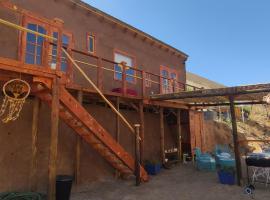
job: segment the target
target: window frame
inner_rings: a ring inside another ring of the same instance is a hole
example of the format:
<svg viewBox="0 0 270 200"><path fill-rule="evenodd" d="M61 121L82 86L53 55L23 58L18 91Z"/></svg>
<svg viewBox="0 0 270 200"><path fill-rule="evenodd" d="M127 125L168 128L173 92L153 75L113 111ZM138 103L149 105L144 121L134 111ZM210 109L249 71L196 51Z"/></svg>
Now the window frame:
<svg viewBox="0 0 270 200"><path fill-rule="evenodd" d="M115 49L113 51L113 57L115 62L115 54L120 54L124 56L128 57L132 59L132 64L132 65L134 65L129 67L136 68L136 58L135 56L121 50ZM127 78L127 76L125 81L128 83L132 84L136 84L137 82L137 78L134 78L137 76L137 71L134 69L130 69L134 71L134 75L132 76L136 76L131 78L133 78L133 80L132 81L128 81ZM114 72L114 80L118 81L122 81L123 79L124 78L118 79L116 76L117 72L115 70ZM115 64L114 66L114 71L115 69ZM121 76L122 78L122 75Z"/></svg>
<svg viewBox="0 0 270 200"><path fill-rule="evenodd" d="M173 84L174 84L171 79L171 74L175 74L176 75L175 79L178 83L179 74L178 71L169 67L162 65L160 65L160 84L161 82L160 88L160 92L161 94L165 94L169 93L174 92ZM169 92L166 92L164 89L163 78L164 80L162 72L164 71L164 70L168 72L168 77L170 77L166 80L168 80Z"/></svg>
<svg viewBox="0 0 270 200"><path fill-rule="evenodd" d="M53 35L53 32L56 32L67 35L69 36L70 40L69 48L74 48L75 44L74 40L74 36L72 32L65 29L64 29L62 25L57 24L52 20L47 20L47 19L30 12L24 12L22 16L22 18L21 25L26 28L29 23L35 24L41 26L46 30L46 34L51 35ZM26 50L27 38L27 32L23 31L22 30L19 34L18 56L19 60L23 63L25 63ZM53 70L55 70L51 68L49 56L52 50L51 45L50 45L48 40L45 39L44 45L43 47L44 49L42 55L41 65L40 66L44 69ZM69 61L68 64L66 72L66 75L72 82L73 78L73 70ZM36 64L28 64L36 67L38 65ZM56 70L60 70L62 69L58 69ZM71 55L72 57L72 52Z"/></svg>
<svg viewBox="0 0 270 200"><path fill-rule="evenodd" d="M30 64L26 63L26 58L25 60L26 55L27 41L27 36L28 32L23 31L20 36L21 40L19 40L19 60L24 63L30 65L39 65L37 64ZM47 34L50 33L50 26L45 22L41 22L43 21L34 18L34 17L26 15L23 16L22 26L27 28L28 24L34 24L38 26L42 26L45 30ZM47 52L48 47L48 43L45 38L43 43L42 50L41 59L41 63L39 66L47 68L49 68L48 65L48 50Z"/></svg>
<svg viewBox="0 0 270 200"><path fill-rule="evenodd" d="M96 55L97 43L97 38L95 33L91 32L87 32L86 35L86 46L87 52L93 55ZM93 52L90 51L90 47L89 43L90 39L88 38L92 37L93 39Z"/></svg>

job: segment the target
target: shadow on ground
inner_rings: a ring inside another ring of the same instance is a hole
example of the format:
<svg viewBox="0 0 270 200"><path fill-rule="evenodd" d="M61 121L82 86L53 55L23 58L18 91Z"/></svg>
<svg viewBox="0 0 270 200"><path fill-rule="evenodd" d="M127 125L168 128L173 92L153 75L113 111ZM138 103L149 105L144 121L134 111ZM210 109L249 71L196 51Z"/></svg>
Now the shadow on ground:
<svg viewBox="0 0 270 200"><path fill-rule="evenodd" d="M217 178L216 173L206 172L200 172L194 169L194 167L189 165L181 165L169 170L164 170L157 176L152 176L150 181L136 188L133 181L121 181L123 180L101 182L93 184L83 191L72 194L71 200L138 200L136 199L145 200L211 200L245 200L251 198L243 193L243 188L236 186L230 186L219 184ZM269 200L270 196L270 186L267 188L263 186L259 186L256 190L255 195L255 199L262 200Z"/></svg>

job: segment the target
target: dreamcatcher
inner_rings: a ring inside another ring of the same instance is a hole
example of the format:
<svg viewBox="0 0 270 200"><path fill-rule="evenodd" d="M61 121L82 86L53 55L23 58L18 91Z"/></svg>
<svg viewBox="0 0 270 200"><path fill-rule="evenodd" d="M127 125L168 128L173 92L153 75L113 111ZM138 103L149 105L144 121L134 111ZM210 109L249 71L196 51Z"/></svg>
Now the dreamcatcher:
<svg viewBox="0 0 270 200"><path fill-rule="evenodd" d="M16 120L19 116L20 112L22 109L24 103L29 94L31 89L30 86L27 82L20 79L12 79L4 84L3 89L4 98L3 103L0 110L0 117L3 117L2 121L5 123Z"/></svg>

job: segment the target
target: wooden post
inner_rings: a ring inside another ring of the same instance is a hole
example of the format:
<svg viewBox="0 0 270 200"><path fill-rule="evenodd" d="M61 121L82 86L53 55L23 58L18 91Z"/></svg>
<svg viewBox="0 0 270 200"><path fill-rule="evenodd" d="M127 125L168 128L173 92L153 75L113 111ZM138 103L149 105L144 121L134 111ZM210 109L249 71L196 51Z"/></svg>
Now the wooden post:
<svg viewBox="0 0 270 200"><path fill-rule="evenodd" d="M161 155L161 159L163 165L165 162L165 149L164 134L164 117L163 112L164 110L161 106L160 111L160 139Z"/></svg>
<svg viewBox="0 0 270 200"><path fill-rule="evenodd" d="M140 135L141 140L140 147L140 163L143 163L144 157L144 138L145 132L144 134L145 129L144 116L144 110L143 101L141 101L139 105L139 109L140 121L141 126Z"/></svg>
<svg viewBox="0 0 270 200"><path fill-rule="evenodd" d="M75 172L75 183L78 185L80 182L80 171L81 155L81 148L82 138L78 135L76 135L76 146L75 163L75 168L74 166ZM77 98L78 102L82 105L83 105L83 91L79 90L81 91L78 91Z"/></svg>
<svg viewBox="0 0 270 200"><path fill-rule="evenodd" d="M58 138L59 118L59 81L57 77L53 82L52 91L51 120L51 137L50 141L49 160L49 168L48 193L48 200L55 200L56 188L56 180L57 160L57 154Z"/></svg>
<svg viewBox="0 0 270 200"><path fill-rule="evenodd" d="M116 141L119 142L120 138L120 119L119 115L116 114ZM119 112L120 110L120 101L119 97L116 97L116 108Z"/></svg>
<svg viewBox="0 0 270 200"><path fill-rule="evenodd" d="M177 146L178 150L178 158L181 162L182 160L182 144L181 146L182 142L181 137L182 137L181 132L181 110L179 109L177 109L177 142L178 148Z"/></svg>
<svg viewBox="0 0 270 200"><path fill-rule="evenodd" d="M122 72L122 95L125 96L126 94L127 85L126 76L126 65L123 64L122 67L123 65Z"/></svg>
<svg viewBox="0 0 270 200"><path fill-rule="evenodd" d="M36 177L37 169L37 144L38 126L39 121L40 103L40 99L36 97L35 98L33 104L33 110L32 129L32 160L30 174L30 190L33 192L37 191L37 175Z"/></svg>
<svg viewBox="0 0 270 200"><path fill-rule="evenodd" d="M136 124L134 125L135 127L135 134L136 132L135 141L135 168L136 182L136 186L139 186L141 181L140 172L140 124Z"/></svg>
<svg viewBox="0 0 270 200"><path fill-rule="evenodd" d="M144 98L146 95L146 72L144 71L142 71L142 97Z"/></svg>
<svg viewBox="0 0 270 200"><path fill-rule="evenodd" d="M234 146L234 150L236 163L237 183L240 187L241 183L241 179L242 175L241 170L241 160L239 152L238 139L237 127L235 111L234 102L234 97L232 96L229 97L230 103L231 118L232 122L232 130Z"/></svg>
<svg viewBox="0 0 270 200"><path fill-rule="evenodd" d="M97 84L98 88L102 91L103 87L103 73L102 64L102 60L100 56L98 59L97 77Z"/></svg>
<svg viewBox="0 0 270 200"><path fill-rule="evenodd" d="M119 144L120 138L120 119L119 115L116 114L116 140ZM118 97L116 97L116 107L117 111L120 111L120 98ZM115 178L119 178L120 176L120 174L118 170L115 170Z"/></svg>

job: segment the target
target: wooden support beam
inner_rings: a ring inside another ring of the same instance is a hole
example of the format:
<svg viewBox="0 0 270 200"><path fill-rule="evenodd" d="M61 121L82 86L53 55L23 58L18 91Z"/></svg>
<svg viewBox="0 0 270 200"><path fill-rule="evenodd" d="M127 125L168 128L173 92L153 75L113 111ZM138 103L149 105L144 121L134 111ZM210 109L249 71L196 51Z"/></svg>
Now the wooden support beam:
<svg viewBox="0 0 270 200"><path fill-rule="evenodd" d="M57 154L58 138L59 118L59 81L57 77L53 82L52 93L51 117L51 136L50 140L49 159L49 168L48 193L48 200L55 200L56 191L56 180L57 160Z"/></svg>
<svg viewBox="0 0 270 200"><path fill-rule="evenodd" d="M144 104L148 105L159 106L171 108L183 109L187 109L188 111L189 107L182 103L167 101L157 101L151 100L145 99L147 100L143 100Z"/></svg>
<svg viewBox="0 0 270 200"><path fill-rule="evenodd" d="M126 77L126 67L127 66L123 65L122 72L122 95L125 96L126 96L126 90L127 86Z"/></svg>
<svg viewBox="0 0 270 200"><path fill-rule="evenodd" d="M74 167L75 171L74 175L75 173L75 182L77 185L80 184L80 171L81 155L81 149L82 137L81 139L80 135L76 135L76 144L75 161L75 165ZM83 105L83 93L82 91L78 91L77 98L78 102L82 105Z"/></svg>
<svg viewBox="0 0 270 200"><path fill-rule="evenodd" d="M103 63L101 58L99 56L98 60L98 64L97 75L97 85L98 87L102 92L103 88L103 70L102 63Z"/></svg>
<svg viewBox="0 0 270 200"><path fill-rule="evenodd" d="M144 113L144 109L143 102L140 102L139 107L140 123L141 126L139 127L141 127L140 132L140 136L141 140L140 145L140 163L143 163L144 159L144 145L145 131L144 133L145 129Z"/></svg>
<svg viewBox="0 0 270 200"><path fill-rule="evenodd" d="M161 160L163 165L165 162L165 144L164 140L165 136L164 129L164 113L163 115L164 110L162 106L160 109L160 146Z"/></svg>
<svg viewBox="0 0 270 200"><path fill-rule="evenodd" d="M178 148L177 146L178 150L178 157L181 162L182 159L182 141L181 126L181 110L179 109L177 109L177 142Z"/></svg>
<svg viewBox="0 0 270 200"><path fill-rule="evenodd" d="M234 97L232 96L229 97L230 103L231 120L232 122L232 130L234 146L234 150L236 163L236 169L237 179L237 183L240 187L241 183L242 174L241 169L241 160L239 152L239 145L238 140L237 125L235 112L234 99Z"/></svg>
<svg viewBox="0 0 270 200"><path fill-rule="evenodd" d="M269 83L267 84L261 84L244 86L232 87L221 88L215 89L203 89L192 91L187 91L175 93L165 94L156 94L151 96L151 99L156 100L169 100L176 99L197 98L211 97L222 96L231 96L249 94L262 93L266 92L270 92L270 85Z"/></svg>
<svg viewBox="0 0 270 200"><path fill-rule="evenodd" d="M146 72L144 71L142 71L142 85L141 83L142 87L142 99L143 97L143 100L146 95Z"/></svg>
<svg viewBox="0 0 270 200"><path fill-rule="evenodd" d="M231 104L228 102L223 102L219 103L201 103L191 104L187 104L191 107L209 107L214 106L212 107L219 106L228 106ZM253 105L262 104L266 104L266 102L260 101L247 101L243 102L234 102L234 105Z"/></svg>
<svg viewBox="0 0 270 200"><path fill-rule="evenodd" d="M41 103L39 98L35 97L33 104L33 110L32 129L32 158L30 174L30 189L32 192L36 192L37 190L37 151L37 145L38 127L39 119L40 107Z"/></svg>
<svg viewBox="0 0 270 200"><path fill-rule="evenodd" d="M119 144L120 136L120 119L119 115L116 114L116 140ZM117 111L120 111L120 98L118 97L116 97L116 107Z"/></svg>
<svg viewBox="0 0 270 200"><path fill-rule="evenodd" d="M120 119L119 115L116 114L116 142L119 143L120 141ZM116 107L117 111L121 112L120 111L120 98L118 97L116 97ZM115 178L119 178L120 176L120 174L118 170L115 170Z"/></svg>
<svg viewBox="0 0 270 200"><path fill-rule="evenodd" d="M135 134L136 132L135 141L135 168L136 182L136 186L139 186L141 182L141 178L140 173L141 175L140 168L140 159L141 161L140 154L140 124L136 124L134 125L135 127Z"/></svg>

